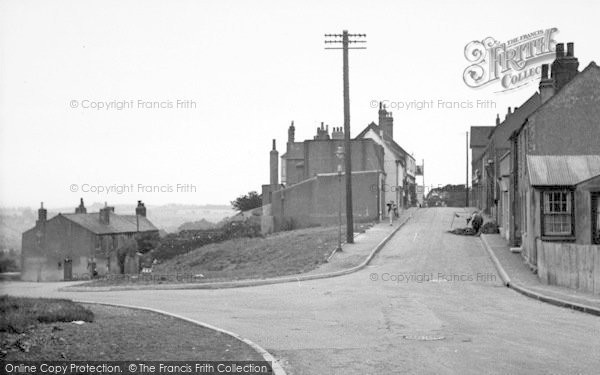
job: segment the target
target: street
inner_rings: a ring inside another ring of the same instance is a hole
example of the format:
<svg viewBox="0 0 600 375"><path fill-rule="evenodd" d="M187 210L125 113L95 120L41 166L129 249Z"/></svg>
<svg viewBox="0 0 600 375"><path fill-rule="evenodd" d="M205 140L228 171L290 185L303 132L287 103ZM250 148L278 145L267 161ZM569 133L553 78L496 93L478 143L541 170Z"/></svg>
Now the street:
<svg viewBox="0 0 600 375"><path fill-rule="evenodd" d="M388 373L451 374L496 374L517 373L596 374L600 368L600 318L558 307L527 298L503 286L478 237L458 236L447 233L455 211L462 212L462 208L428 208L418 210L413 217L388 243L366 269L347 276L312 281L223 290L172 290L78 293L57 292L62 283L0 283L3 293L33 296L55 297L143 306L168 311L235 332L259 344L281 360L288 374L384 374ZM465 225L462 220L454 219L454 227Z"/></svg>

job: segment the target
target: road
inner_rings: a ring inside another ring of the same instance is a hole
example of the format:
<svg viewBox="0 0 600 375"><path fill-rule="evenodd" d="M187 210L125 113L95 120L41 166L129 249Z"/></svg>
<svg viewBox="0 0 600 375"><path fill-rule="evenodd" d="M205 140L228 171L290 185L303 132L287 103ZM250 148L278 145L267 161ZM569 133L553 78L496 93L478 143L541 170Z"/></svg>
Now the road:
<svg viewBox="0 0 600 375"><path fill-rule="evenodd" d="M205 322L235 332L256 342L281 359L288 374L396 374L407 373L430 374L597 374L600 370L600 319L594 316L546 304L523 296L503 286L478 238L447 234L455 208L432 208L420 210L388 243L367 269L347 276L306 282L221 290L131 291L118 292L68 293L56 292L57 284L13 283L1 285L11 294L53 296L145 306L168 311Z"/></svg>

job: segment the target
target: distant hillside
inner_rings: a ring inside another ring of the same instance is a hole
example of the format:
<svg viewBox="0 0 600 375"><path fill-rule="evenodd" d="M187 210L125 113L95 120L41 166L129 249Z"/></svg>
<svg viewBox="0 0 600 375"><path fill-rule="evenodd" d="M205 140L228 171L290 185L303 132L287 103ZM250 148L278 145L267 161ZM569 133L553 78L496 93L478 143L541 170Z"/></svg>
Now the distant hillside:
<svg viewBox="0 0 600 375"><path fill-rule="evenodd" d="M208 221L205 219L200 219L202 220L191 222L187 222L178 227L178 231L187 230L208 230L216 228L217 226L215 223Z"/></svg>
<svg viewBox="0 0 600 375"><path fill-rule="evenodd" d="M158 228L167 232L178 232L180 226L186 223L203 222L216 223L236 214L231 207L226 205L198 205L169 204L159 206L147 205L147 216ZM12 248L21 251L21 236L23 232L35 226L37 218L37 208L18 207L16 208L0 208L0 250ZM130 205L115 205L115 212L123 214L135 214L135 205ZM66 213L74 212L75 205L71 207L66 207L55 209L49 208L48 217L50 218L61 212ZM96 212L105 204L97 202L86 206L89 212Z"/></svg>

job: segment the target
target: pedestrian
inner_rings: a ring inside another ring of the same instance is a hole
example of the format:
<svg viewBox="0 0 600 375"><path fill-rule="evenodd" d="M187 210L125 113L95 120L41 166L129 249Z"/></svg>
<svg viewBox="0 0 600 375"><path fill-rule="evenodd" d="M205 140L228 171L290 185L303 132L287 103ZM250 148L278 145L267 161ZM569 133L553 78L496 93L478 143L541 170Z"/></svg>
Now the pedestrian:
<svg viewBox="0 0 600 375"><path fill-rule="evenodd" d="M394 211L395 202L393 200L390 200L387 204L388 211L387 209L389 220L390 226L393 225L393 221Z"/></svg>

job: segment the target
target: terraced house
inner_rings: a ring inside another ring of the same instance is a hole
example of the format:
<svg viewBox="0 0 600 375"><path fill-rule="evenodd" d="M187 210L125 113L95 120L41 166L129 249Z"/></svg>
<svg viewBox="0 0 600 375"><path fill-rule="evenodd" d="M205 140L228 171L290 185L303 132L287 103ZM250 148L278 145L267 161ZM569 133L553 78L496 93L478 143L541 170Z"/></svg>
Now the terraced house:
<svg viewBox="0 0 600 375"><path fill-rule="evenodd" d="M574 43L568 43L566 52L563 44L556 44L556 56L551 66L543 65L538 91L513 111L509 110L505 119L490 131L484 153L473 147L473 181L483 185L480 199L475 202L500 225L502 234L531 267L545 282L600 293L600 68L593 62L580 72L578 59L574 56ZM484 132L480 129L472 128L472 133ZM482 155L475 159L476 152Z"/></svg>
<svg viewBox="0 0 600 375"><path fill-rule="evenodd" d="M146 217L146 206L139 200L134 215L119 215L114 212L114 207L106 206L98 212L88 213L82 199L74 213L61 213L49 219L47 210L41 205L35 227L24 232L22 236L22 266L21 279L31 281L48 281L69 280L73 278L89 278L95 275L137 273L139 258L134 245L137 236L158 237L158 230Z"/></svg>

